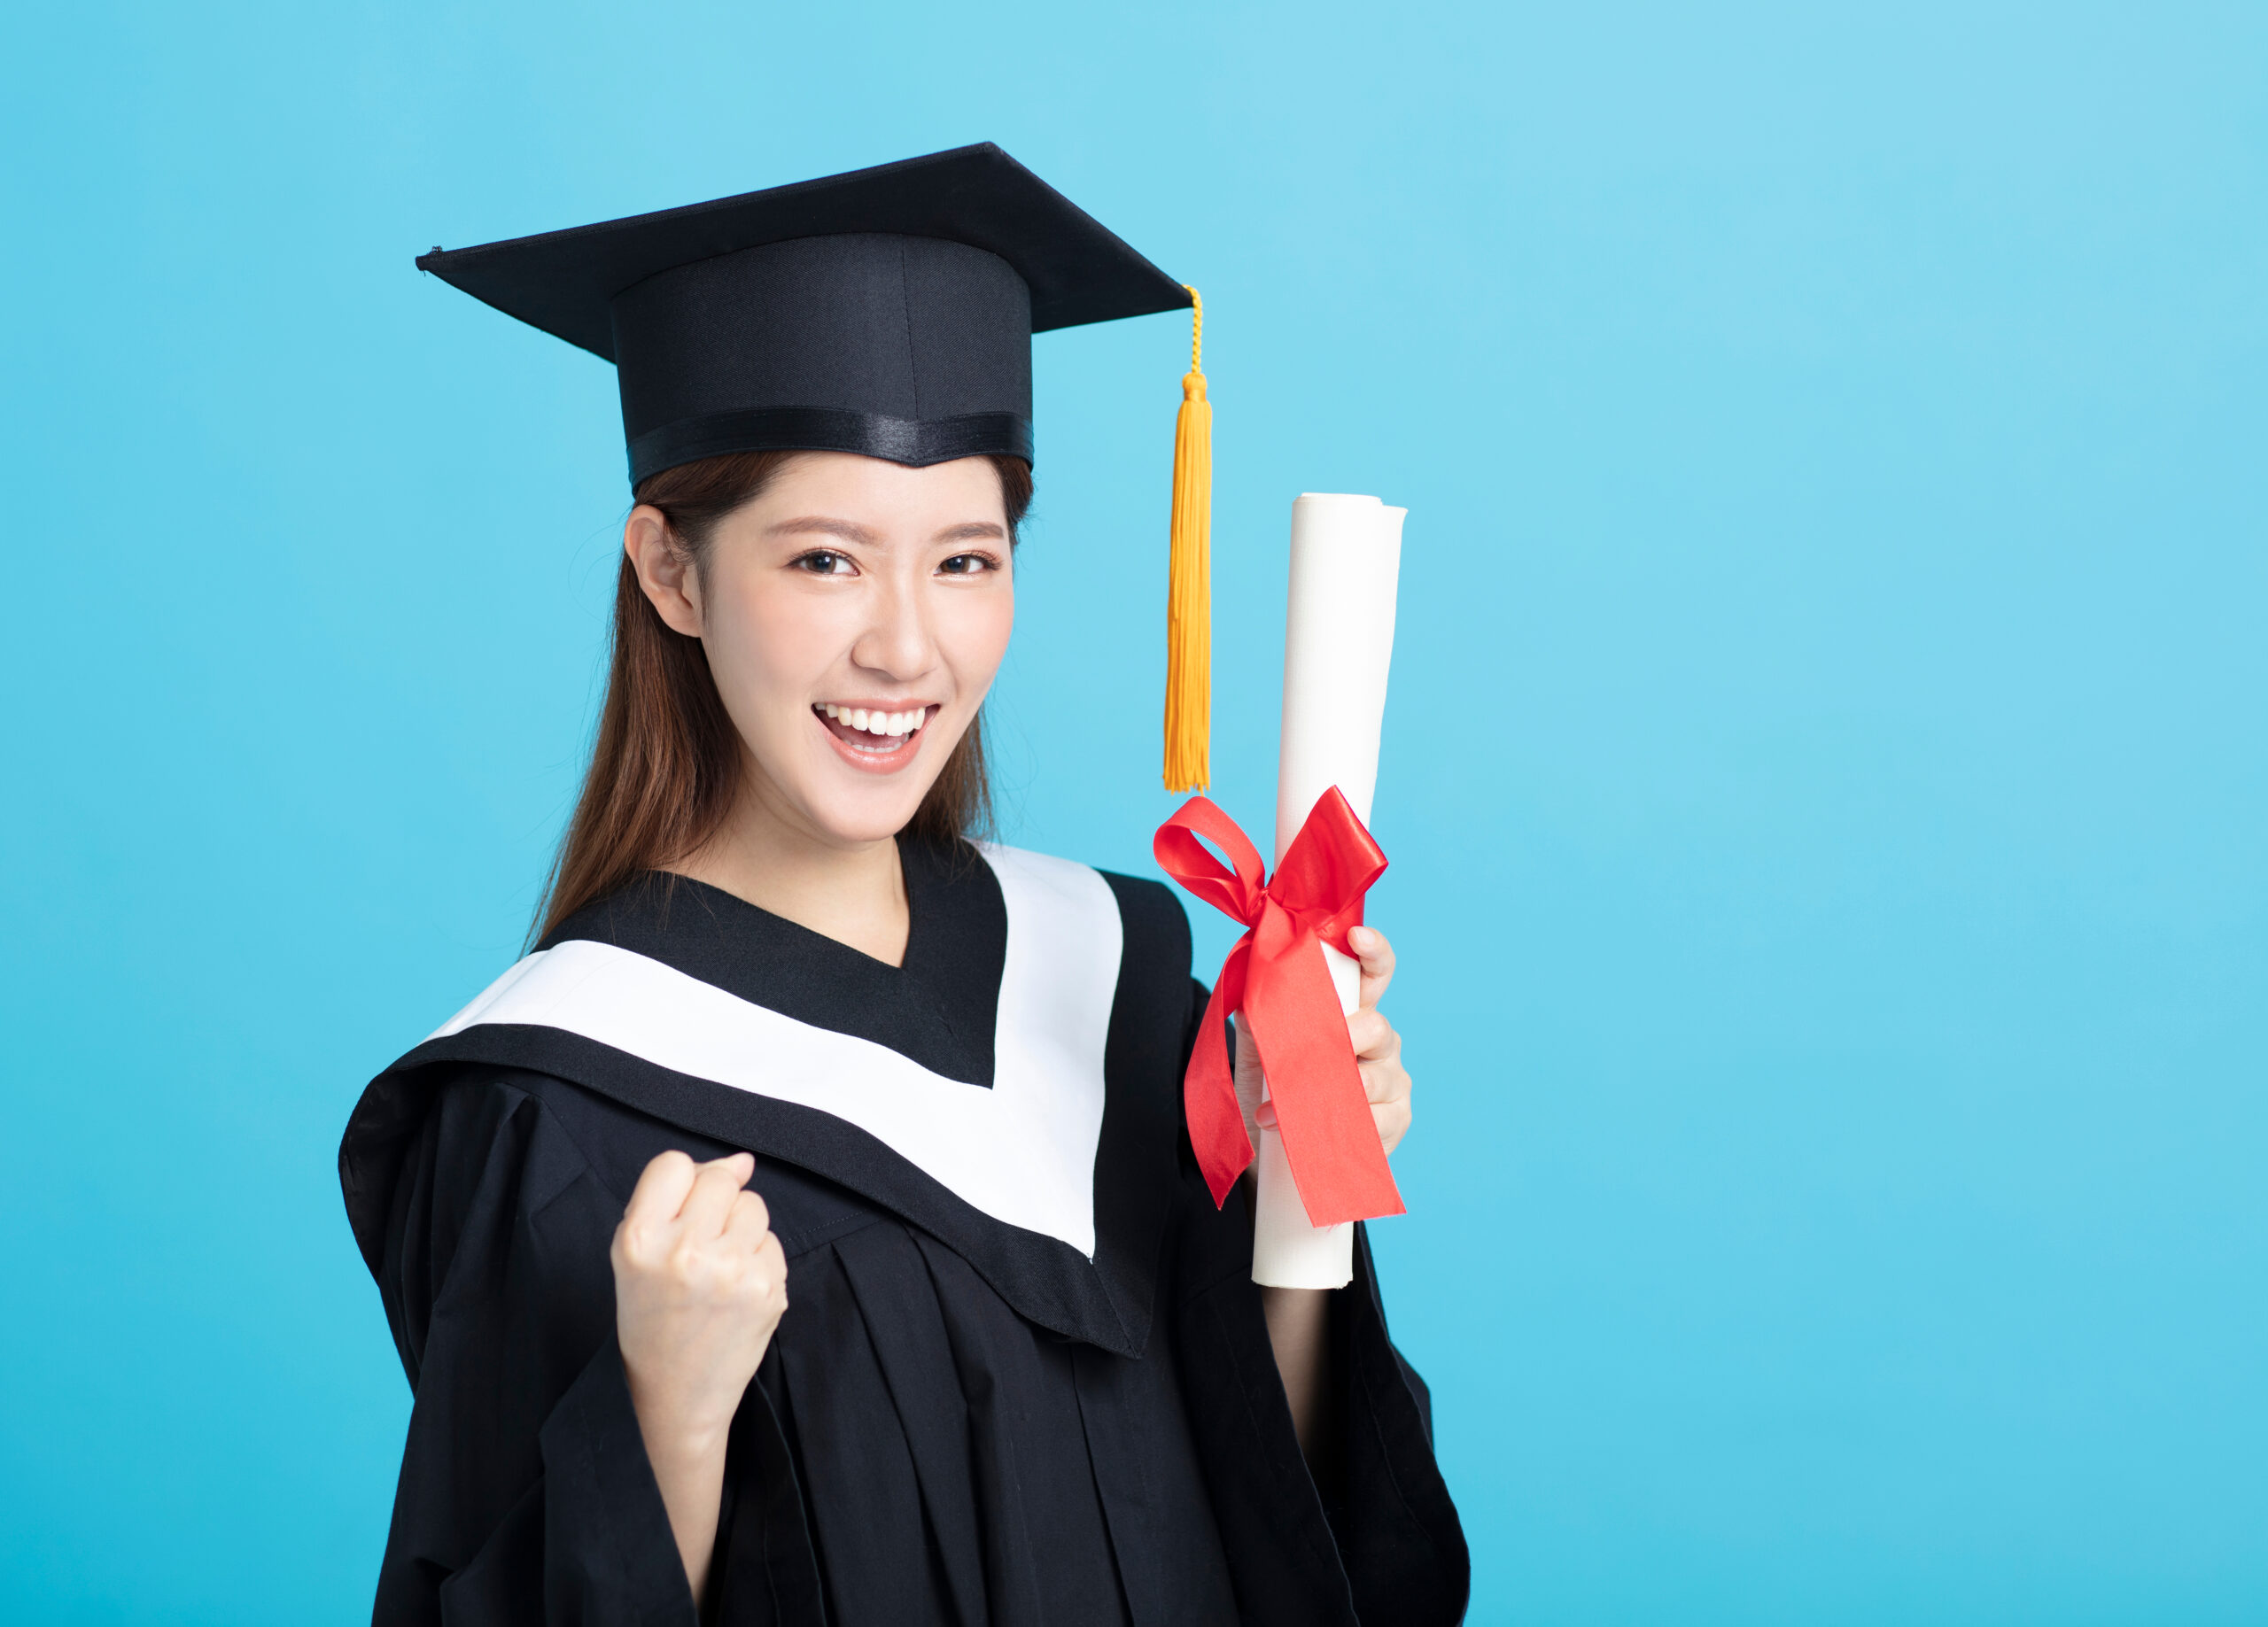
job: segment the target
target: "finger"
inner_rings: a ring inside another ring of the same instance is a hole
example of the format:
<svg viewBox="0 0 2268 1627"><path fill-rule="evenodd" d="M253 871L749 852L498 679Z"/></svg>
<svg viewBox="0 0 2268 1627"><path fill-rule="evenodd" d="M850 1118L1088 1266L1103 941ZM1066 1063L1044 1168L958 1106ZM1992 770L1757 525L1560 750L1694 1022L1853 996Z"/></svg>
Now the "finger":
<svg viewBox="0 0 2268 1627"><path fill-rule="evenodd" d="M756 1254L754 1265L781 1307L785 1307L788 1269L782 1247L776 1235L767 1233Z"/></svg>
<svg viewBox="0 0 2268 1627"><path fill-rule="evenodd" d="M1348 1036L1355 1056L1363 1060L1391 1060L1399 1057L1401 1047L1400 1036L1389 1020L1374 1008L1363 1007L1348 1017Z"/></svg>
<svg viewBox="0 0 2268 1627"><path fill-rule="evenodd" d="M1378 1127L1383 1150L1389 1154L1393 1152L1410 1127L1412 1120L1412 1111L1406 1097L1402 1100L1375 1105L1371 1110L1374 1121Z"/></svg>
<svg viewBox="0 0 2268 1627"><path fill-rule="evenodd" d="M688 1236L704 1241L721 1236L735 1200L753 1172L753 1157L742 1152L700 1166L696 1178L681 1212L681 1223Z"/></svg>
<svg viewBox="0 0 2268 1627"><path fill-rule="evenodd" d="M726 1237L752 1251L758 1248L769 1229L768 1208L760 1196L752 1189L743 1189L734 1197L725 1228Z"/></svg>
<svg viewBox="0 0 2268 1627"><path fill-rule="evenodd" d="M698 1168L690 1157L680 1151L670 1150L656 1156L645 1166L625 1208L625 1223L648 1228L667 1224L677 1219L684 1201L693 1189Z"/></svg>
<svg viewBox="0 0 2268 1627"><path fill-rule="evenodd" d="M1392 946L1383 934L1369 926L1356 926L1348 932L1348 946L1356 955L1360 967L1358 1004L1363 1007L1374 1006L1385 993L1394 976L1395 959Z"/></svg>
<svg viewBox="0 0 2268 1627"><path fill-rule="evenodd" d="M1367 1100L1373 1105L1407 1099L1412 1094L1410 1075L1395 1062L1379 1062L1362 1065L1360 1071Z"/></svg>

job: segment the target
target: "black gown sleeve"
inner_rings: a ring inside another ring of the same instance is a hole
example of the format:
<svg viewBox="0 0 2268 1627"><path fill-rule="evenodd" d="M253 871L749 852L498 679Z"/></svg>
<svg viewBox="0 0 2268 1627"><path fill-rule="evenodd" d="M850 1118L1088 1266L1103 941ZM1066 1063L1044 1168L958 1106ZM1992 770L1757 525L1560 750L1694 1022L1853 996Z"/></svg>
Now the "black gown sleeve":
<svg viewBox="0 0 2268 1627"><path fill-rule="evenodd" d="M1245 1622L1255 1627L1431 1627L1461 1621L1468 1598L1470 1559L1461 1524L1433 1454L1429 1392L1390 1341L1365 1228L1357 1228L1355 1281L1332 1296L1331 1459L1317 1475L1301 1455L1251 1271L1253 1228L1243 1182L1216 1211L1184 1135L1173 1240L1171 1330L1190 1418ZM1192 1042L1207 991L1194 988L1189 1032Z"/></svg>
<svg viewBox="0 0 2268 1627"><path fill-rule="evenodd" d="M453 1627L695 1627L695 1608L632 1407L617 1341L608 1246L626 1197L610 1192L540 1101L503 1081L452 1083L435 1099L395 1184L379 1287L416 1396L373 1615L374 1627L447 1623Z"/></svg>

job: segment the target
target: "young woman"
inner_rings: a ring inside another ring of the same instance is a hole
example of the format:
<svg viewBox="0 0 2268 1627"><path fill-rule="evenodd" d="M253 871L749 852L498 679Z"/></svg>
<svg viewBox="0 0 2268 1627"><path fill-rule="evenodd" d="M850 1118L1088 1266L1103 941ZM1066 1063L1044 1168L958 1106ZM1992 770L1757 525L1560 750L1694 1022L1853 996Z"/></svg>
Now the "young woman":
<svg viewBox="0 0 2268 1627"><path fill-rule="evenodd" d="M1031 494L1028 339L1034 328L1172 307L1185 296L995 148L983 147L790 189L421 261L494 304L617 360L633 462L609 686L594 754L532 955L365 1092L340 1153L346 1203L416 1394L374 1619L392 1623L1433 1623L1462 1615L1466 1551L1433 1456L1426 1392L1388 1342L1366 1249L1344 1291L1255 1289L1243 1194L1216 1210L1179 1130L1179 1082L1203 1003L1179 903L1161 886L973 841L987 810L979 711L1011 635L1016 528ZM1376 1007L1394 972L1390 946L1361 934L1362 1008L1348 1024L1386 1148L1411 1117L1398 1036Z"/></svg>

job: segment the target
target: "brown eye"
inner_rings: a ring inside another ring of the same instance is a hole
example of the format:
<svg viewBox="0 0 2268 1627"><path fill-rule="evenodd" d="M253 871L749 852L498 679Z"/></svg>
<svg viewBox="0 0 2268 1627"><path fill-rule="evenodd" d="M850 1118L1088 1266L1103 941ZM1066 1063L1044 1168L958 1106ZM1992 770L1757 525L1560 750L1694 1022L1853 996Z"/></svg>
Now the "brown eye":
<svg viewBox="0 0 2268 1627"><path fill-rule="evenodd" d="M995 568L996 562L990 556L979 554L964 554L949 557L939 567L941 573L950 575L972 575L983 573Z"/></svg>
<svg viewBox="0 0 2268 1627"><path fill-rule="evenodd" d="M851 565L846 555L830 550L815 550L799 556L793 562L796 568L815 574L850 574Z"/></svg>

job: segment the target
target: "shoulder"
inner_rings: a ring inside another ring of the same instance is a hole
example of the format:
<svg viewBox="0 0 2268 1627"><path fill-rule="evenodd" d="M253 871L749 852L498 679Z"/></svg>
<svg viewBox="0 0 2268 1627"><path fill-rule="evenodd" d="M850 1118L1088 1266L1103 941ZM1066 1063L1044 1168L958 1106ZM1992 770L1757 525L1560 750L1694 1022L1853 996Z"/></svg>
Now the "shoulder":
<svg viewBox="0 0 2268 1627"><path fill-rule="evenodd" d="M387 1253L387 1238L422 1209L467 1210L484 1189L509 1188L513 1209L538 1207L592 1169L584 1146L615 1144L601 1126L574 1123L587 1096L563 1081L519 1070L483 1065L442 1064L389 1070L371 1081L358 1102L341 1140L338 1159L342 1193L350 1224L374 1274Z"/></svg>
<svg viewBox="0 0 2268 1627"><path fill-rule="evenodd" d="M638 1110L570 1080L528 1069L462 1065L381 1077L364 1096L341 1150L341 1172L350 1220L375 1274L390 1233L414 1220L416 1210L467 1213L491 1198L500 1213L544 1230L540 1216L557 1220L560 1197L578 1189L610 1227L653 1158L674 1150L704 1163L743 1150ZM836 1184L759 1153L756 1187L773 1211L773 1227L790 1251L870 1219L869 1209Z"/></svg>

